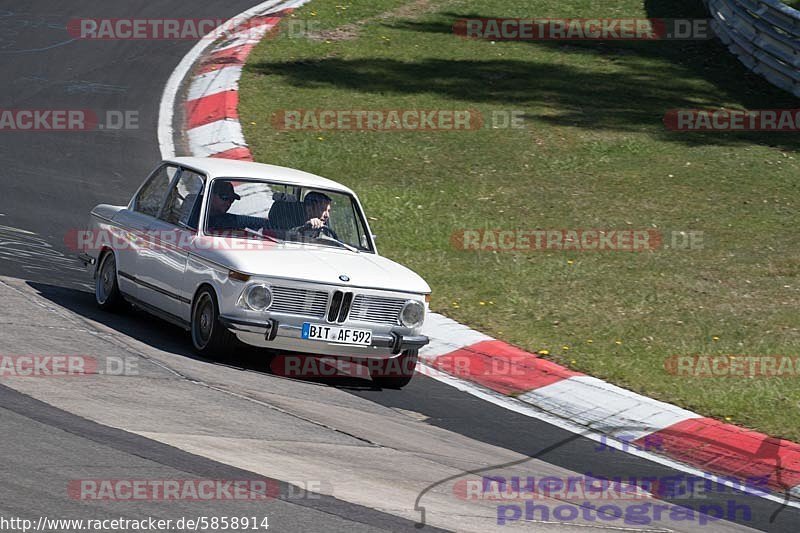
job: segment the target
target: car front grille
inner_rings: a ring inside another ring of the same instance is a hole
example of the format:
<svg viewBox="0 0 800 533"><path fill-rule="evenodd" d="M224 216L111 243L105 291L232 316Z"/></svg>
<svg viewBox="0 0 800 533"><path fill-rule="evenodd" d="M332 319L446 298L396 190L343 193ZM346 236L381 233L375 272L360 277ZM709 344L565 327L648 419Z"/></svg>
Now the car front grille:
<svg viewBox="0 0 800 533"><path fill-rule="evenodd" d="M347 318L353 299L353 293L349 292L345 292L337 290L333 294L329 308L327 318L328 322L334 322L343 323Z"/></svg>
<svg viewBox="0 0 800 533"><path fill-rule="evenodd" d="M272 286L273 302L270 311L320 318L324 317L327 311L328 297L328 293L323 291L310 290L276 286Z"/></svg>
<svg viewBox="0 0 800 533"><path fill-rule="evenodd" d="M398 324L400 313L406 301L404 299L362 295L356 295L352 302L349 316L349 320L387 324L395 325Z"/></svg>

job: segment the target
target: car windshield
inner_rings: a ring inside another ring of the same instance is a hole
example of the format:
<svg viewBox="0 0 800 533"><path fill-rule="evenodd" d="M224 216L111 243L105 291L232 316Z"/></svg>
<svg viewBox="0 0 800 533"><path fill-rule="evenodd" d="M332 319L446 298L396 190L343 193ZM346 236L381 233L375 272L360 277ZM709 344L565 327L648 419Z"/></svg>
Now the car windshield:
<svg viewBox="0 0 800 533"><path fill-rule="evenodd" d="M279 183L230 178L222 179L218 178L212 181L206 214L205 233L212 235L231 236L250 239L273 239L344 248L357 251L371 251L371 246L357 203L351 195L338 192Z"/></svg>

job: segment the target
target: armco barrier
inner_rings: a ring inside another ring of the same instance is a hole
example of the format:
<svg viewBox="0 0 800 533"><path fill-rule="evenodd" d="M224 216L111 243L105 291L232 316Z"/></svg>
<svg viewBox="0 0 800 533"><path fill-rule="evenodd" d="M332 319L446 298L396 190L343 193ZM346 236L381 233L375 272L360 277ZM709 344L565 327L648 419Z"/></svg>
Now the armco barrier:
<svg viewBox="0 0 800 533"><path fill-rule="evenodd" d="M749 70L764 77L771 83L800 97L800 12L777 0L704 0L712 17L712 27L716 34Z"/></svg>

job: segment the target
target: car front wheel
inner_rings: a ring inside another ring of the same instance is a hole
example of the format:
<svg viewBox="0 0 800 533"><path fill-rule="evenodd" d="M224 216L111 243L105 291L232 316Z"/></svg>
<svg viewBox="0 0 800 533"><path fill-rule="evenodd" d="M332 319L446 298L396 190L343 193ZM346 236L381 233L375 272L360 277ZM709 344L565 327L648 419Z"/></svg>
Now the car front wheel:
<svg viewBox="0 0 800 533"><path fill-rule="evenodd" d="M191 325L191 334L193 345L198 354L212 358L227 358L236 347L236 336L222 325L219 319L219 309L215 295L212 289L206 287L199 292L192 306Z"/></svg>
<svg viewBox="0 0 800 533"><path fill-rule="evenodd" d="M381 365L371 371L371 376L374 384L382 388L396 389L400 389L407 385L413 377L418 358L418 350L407 350L397 357L383 361Z"/></svg>

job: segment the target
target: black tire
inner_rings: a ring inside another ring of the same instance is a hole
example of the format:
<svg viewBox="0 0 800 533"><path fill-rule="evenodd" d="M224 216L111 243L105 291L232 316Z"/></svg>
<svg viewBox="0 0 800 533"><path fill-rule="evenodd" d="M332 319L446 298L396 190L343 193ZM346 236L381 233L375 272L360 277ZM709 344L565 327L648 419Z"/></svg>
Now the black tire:
<svg viewBox="0 0 800 533"><path fill-rule="evenodd" d="M104 311L115 311L121 309L124 302L122 295L119 289L116 265L116 259L114 253L110 251L105 253L101 256L95 278L95 297L97 306Z"/></svg>
<svg viewBox="0 0 800 533"><path fill-rule="evenodd" d="M214 291L208 287L204 287L198 292L192 305L191 322L191 336L194 349L199 355L210 358L224 359L229 357L237 345L237 337L225 327L219 320L219 308Z"/></svg>
<svg viewBox="0 0 800 533"><path fill-rule="evenodd" d="M413 378L418 358L418 350L407 350L397 357L383 362L378 368L371 371L372 382L380 388L396 389L400 389L406 386Z"/></svg>

